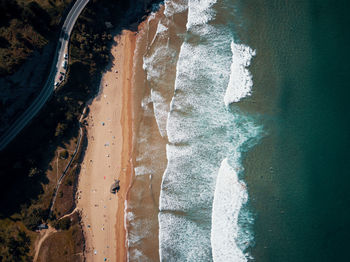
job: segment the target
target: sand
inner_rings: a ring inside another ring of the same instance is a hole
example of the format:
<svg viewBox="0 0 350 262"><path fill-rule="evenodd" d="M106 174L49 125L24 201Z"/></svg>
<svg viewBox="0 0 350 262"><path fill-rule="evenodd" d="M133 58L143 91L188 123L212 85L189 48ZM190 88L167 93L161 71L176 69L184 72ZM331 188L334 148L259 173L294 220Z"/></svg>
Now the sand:
<svg viewBox="0 0 350 262"><path fill-rule="evenodd" d="M104 257L109 261L126 261L126 234L124 224L124 206L127 192L130 185L133 171L131 158L132 152L132 120L133 112L132 79L133 58L136 36L134 32L123 31L122 35L115 38L117 45L112 48L111 52L114 58L111 66L102 78L100 94L91 102L88 118L88 144L82 165L79 181L77 206L82 212L83 227L86 240L86 250L85 255L87 261L104 261ZM114 180L119 178L121 189L116 195L110 193L110 187Z"/></svg>

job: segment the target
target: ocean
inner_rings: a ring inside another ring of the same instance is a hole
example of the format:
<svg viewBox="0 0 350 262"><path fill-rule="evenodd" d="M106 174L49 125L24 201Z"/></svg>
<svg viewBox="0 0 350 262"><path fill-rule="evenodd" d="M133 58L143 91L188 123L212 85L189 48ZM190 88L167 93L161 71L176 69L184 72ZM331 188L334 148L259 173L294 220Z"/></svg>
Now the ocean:
<svg viewBox="0 0 350 262"><path fill-rule="evenodd" d="M256 102L255 107L262 115L264 128L267 134L247 155L244 163L251 202L251 207L255 215L254 225L255 245L252 250L252 256L258 261L348 261L347 247L349 231L348 222L350 218L350 196L348 188L349 181L350 131L348 101L350 91L348 81L349 72L347 48L350 42L349 31L349 1L304 1L240 1L239 9L245 22L240 35L243 42L257 50L257 54L250 68L253 77Z"/></svg>
<svg viewBox="0 0 350 262"><path fill-rule="evenodd" d="M128 198L126 212L126 223L128 231L128 260L135 261L332 261L336 258L345 258L349 199L346 187L349 151L349 110L345 107L348 92L346 79L346 47L349 39L342 23L346 21L345 6L325 1L170 0L165 2L159 11L148 18L139 34L135 54L133 82L136 96L140 103L135 116L134 179Z"/></svg>

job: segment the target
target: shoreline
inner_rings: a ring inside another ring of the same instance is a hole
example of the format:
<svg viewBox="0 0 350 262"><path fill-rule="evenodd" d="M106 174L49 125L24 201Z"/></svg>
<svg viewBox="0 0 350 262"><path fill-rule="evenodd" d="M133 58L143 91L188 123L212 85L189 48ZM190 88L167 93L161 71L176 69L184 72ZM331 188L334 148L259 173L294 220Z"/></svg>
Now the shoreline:
<svg viewBox="0 0 350 262"><path fill-rule="evenodd" d="M123 128L123 134L122 132L123 140L121 162L121 168L119 177L125 176L125 191L118 192L124 197L118 198L117 221L115 225L116 229L116 238L117 246L116 253L117 261L126 261L127 257L127 234L125 222L125 205L127 201L127 195L132 182L133 172L133 163L132 159L133 145L133 121L134 105L132 81L134 52L136 45L136 33L129 31L123 31L123 35L126 34L125 49L128 55L124 61L123 68L130 70L122 72L124 73L122 77L123 81L123 94L122 99L123 101L121 119L121 124Z"/></svg>
<svg viewBox="0 0 350 262"><path fill-rule="evenodd" d="M169 44L169 48L174 48L173 42L169 43L166 37L157 35L158 25L164 17L164 6L161 5L158 10L150 15L139 25L134 58L134 71L133 84L135 105L134 124L134 143L133 152L134 174L130 190L128 196L126 223L128 234L128 253L130 261L138 261L141 256L144 260L151 261L159 261L159 223L158 219L159 207L159 199L162 177L167 166L166 149L167 138L163 137L155 115L155 110L159 109L154 107L159 104L157 100L152 94L152 90L161 91L155 80L156 76L150 75L148 62L150 58L154 56L155 50L160 46ZM161 79L167 78L167 82L172 81L173 74L169 71L169 67L162 68L162 75L157 77ZM161 54L158 54L158 62L162 63ZM165 94L161 93L161 96L166 99L171 99ZM170 91L169 95L174 93Z"/></svg>
<svg viewBox="0 0 350 262"><path fill-rule="evenodd" d="M124 206L128 190L130 186L132 173L132 163L130 159L132 153L133 125L133 109L132 86L133 58L136 38L134 32L124 30L122 34L114 37L116 43L111 47L111 53L114 58L101 80L101 88L98 96L94 98L89 106L90 110L87 121L88 144L80 174L77 197L77 206L82 212L82 225L86 239L86 245L85 256L88 261L96 260L125 261L127 256L126 233L124 225ZM110 193L110 187L115 178L120 180L120 191L114 195Z"/></svg>

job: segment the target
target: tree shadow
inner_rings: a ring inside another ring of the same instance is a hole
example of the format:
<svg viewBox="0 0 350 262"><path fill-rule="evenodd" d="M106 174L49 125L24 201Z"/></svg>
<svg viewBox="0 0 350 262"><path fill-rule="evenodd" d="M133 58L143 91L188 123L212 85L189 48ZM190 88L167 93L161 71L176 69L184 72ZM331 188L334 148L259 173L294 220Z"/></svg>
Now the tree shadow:
<svg viewBox="0 0 350 262"><path fill-rule="evenodd" d="M52 169L50 163L54 156L58 146L64 147L71 139L78 136L79 128L78 120L83 109L88 102L98 94L100 80L103 73L110 70L113 65L113 60L108 51L117 43L110 40L98 44L107 43L107 48L100 54L96 51L90 60L86 57L76 57L74 62L69 66L69 76L66 83L53 95L40 112L31 122L0 154L0 218L10 216L15 213L20 213L23 206L29 206L39 200L44 191L44 186L50 183L45 171ZM124 28L132 31L137 31L137 26L151 10L152 5L161 3L157 1L151 1L148 5L143 1L136 1L133 5L128 1L101 0L96 2L90 1L76 25L75 31L78 35L83 29L82 24L90 24L93 28L88 33L107 32L114 35L119 34ZM115 27L111 30L106 30L106 21L110 21ZM79 161L84 157L84 152L81 153ZM85 139L83 148L86 148L87 143ZM76 44L72 38L72 47ZM34 5L35 12L42 12L42 10L36 10Z"/></svg>

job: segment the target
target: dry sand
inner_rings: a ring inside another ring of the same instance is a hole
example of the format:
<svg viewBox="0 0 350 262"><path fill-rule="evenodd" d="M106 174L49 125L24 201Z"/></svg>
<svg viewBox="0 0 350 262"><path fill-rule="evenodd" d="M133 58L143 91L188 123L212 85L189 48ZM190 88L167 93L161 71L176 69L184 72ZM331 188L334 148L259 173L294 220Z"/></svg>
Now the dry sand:
<svg viewBox="0 0 350 262"><path fill-rule="evenodd" d="M132 117L133 113L132 78L133 57L136 37L134 32L124 31L122 35L115 38L117 45L112 48L113 61L110 69L105 73L101 82L101 88L99 96L92 101L88 118L88 144L81 171L79 181L77 206L82 212L83 225L86 241L86 250L85 254L87 261L104 261L104 257L109 261L126 261L126 234L124 224L124 205L128 189L130 185L133 170L131 158L132 148ZM110 187L115 178L120 180L121 190L115 195L110 193Z"/></svg>

